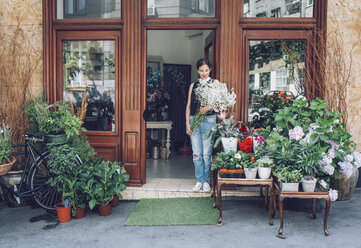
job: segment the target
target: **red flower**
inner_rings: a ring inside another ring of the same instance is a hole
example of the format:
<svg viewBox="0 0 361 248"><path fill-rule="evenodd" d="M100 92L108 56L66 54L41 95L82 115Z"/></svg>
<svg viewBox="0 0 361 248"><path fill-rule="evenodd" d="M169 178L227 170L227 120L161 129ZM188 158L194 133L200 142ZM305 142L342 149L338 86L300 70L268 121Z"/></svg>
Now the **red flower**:
<svg viewBox="0 0 361 248"><path fill-rule="evenodd" d="M253 162L255 161L255 158L253 156L249 159Z"/></svg>

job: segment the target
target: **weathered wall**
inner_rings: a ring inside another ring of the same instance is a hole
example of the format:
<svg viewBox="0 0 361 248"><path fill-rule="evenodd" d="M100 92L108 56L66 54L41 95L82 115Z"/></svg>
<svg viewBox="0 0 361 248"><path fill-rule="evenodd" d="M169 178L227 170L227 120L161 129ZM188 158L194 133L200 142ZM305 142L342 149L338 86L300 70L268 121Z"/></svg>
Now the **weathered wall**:
<svg viewBox="0 0 361 248"><path fill-rule="evenodd" d="M33 59L32 63L37 64L37 66L31 78L31 82L30 93L37 95L41 94L43 87L42 44L43 31L42 26L43 22L42 17L42 0L0 0L0 29L1 35L5 35L7 41L10 41L13 36L16 29L19 25L21 32L18 41L19 46L17 46L22 54L31 52Z"/></svg>
<svg viewBox="0 0 361 248"><path fill-rule="evenodd" d="M328 0L328 13L327 28L329 32L339 29L344 41L344 55L347 60L347 64L351 64L351 74L350 83L347 89L347 111L349 116L348 119L349 130L353 136L353 140L357 143L357 150L361 152L361 114L360 116L361 105L361 43L359 39L361 32L361 24L360 20L361 14L360 0ZM350 53L352 56L352 62L350 63ZM353 45L354 49L352 50Z"/></svg>

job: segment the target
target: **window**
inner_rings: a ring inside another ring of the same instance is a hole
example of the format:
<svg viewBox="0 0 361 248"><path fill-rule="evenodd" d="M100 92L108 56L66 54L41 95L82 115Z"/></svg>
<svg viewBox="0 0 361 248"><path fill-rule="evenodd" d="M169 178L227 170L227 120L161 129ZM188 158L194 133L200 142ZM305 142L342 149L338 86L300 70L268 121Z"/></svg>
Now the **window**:
<svg viewBox="0 0 361 248"><path fill-rule="evenodd" d="M101 1L95 0L57 0L57 19L99 19L116 18L120 18L121 12L121 0L105 0Z"/></svg>
<svg viewBox="0 0 361 248"><path fill-rule="evenodd" d="M272 10L271 11L271 17L281 17L281 8L280 7Z"/></svg>
<svg viewBox="0 0 361 248"><path fill-rule="evenodd" d="M176 18L199 17L215 17L215 0L185 0L169 1L165 1L147 0L147 17L156 18Z"/></svg>
<svg viewBox="0 0 361 248"><path fill-rule="evenodd" d="M261 99L266 95L275 97L288 98L299 95L304 95L304 83L303 76L305 65L305 40L249 40L249 51L248 104L248 120L252 118L251 114L255 104L259 104L257 101Z"/></svg>
<svg viewBox="0 0 361 248"><path fill-rule="evenodd" d="M276 18L295 17L313 17L313 0L276 0L278 1L272 0L243 0L243 17L272 17ZM263 14L266 13L266 15Z"/></svg>
<svg viewBox="0 0 361 248"><path fill-rule="evenodd" d="M99 40L71 41L67 40L62 42L63 60L63 101L72 104L79 113L82 106L86 106L85 109L84 127L89 131L115 131L115 60L115 42L111 40Z"/></svg>

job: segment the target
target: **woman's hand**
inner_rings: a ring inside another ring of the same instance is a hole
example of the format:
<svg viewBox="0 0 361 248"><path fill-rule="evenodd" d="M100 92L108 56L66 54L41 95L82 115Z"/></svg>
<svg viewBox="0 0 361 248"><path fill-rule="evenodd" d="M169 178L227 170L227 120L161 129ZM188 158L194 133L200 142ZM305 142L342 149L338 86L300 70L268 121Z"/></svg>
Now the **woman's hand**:
<svg viewBox="0 0 361 248"><path fill-rule="evenodd" d="M190 135L188 136L192 135L193 132L192 132L189 124L186 124L186 131L187 135Z"/></svg>
<svg viewBox="0 0 361 248"><path fill-rule="evenodd" d="M203 114L207 113L207 112L212 110L212 108L207 106L201 106L200 109L200 113Z"/></svg>

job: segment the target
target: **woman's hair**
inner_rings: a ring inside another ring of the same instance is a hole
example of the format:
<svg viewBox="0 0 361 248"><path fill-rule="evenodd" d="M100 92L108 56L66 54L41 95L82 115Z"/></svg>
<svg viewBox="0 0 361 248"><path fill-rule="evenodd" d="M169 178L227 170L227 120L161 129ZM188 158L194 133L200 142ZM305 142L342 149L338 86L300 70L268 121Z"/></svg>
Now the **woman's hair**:
<svg viewBox="0 0 361 248"><path fill-rule="evenodd" d="M197 69L198 70L201 66L206 65L210 68L211 68L211 65L209 60L205 58L202 58L198 60L196 65Z"/></svg>

